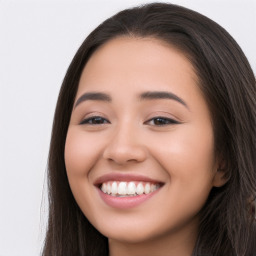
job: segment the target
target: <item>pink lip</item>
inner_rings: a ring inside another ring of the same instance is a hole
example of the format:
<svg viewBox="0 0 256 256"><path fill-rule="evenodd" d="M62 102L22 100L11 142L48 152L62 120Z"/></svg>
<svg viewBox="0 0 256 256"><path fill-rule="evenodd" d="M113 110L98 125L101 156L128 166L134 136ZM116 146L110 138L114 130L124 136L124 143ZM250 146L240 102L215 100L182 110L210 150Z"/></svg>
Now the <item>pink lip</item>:
<svg viewBox="0 0 256 256"><path fill-rule="evenodd" d="M151 193L147 194L137 195L139 196L123 197L117 197L106 194L103 192L98 188L98 191L100 196L105 203L109 206L114 208L125 209L132 208L137 206L141 204L149 199L155 195L161 188L160 186L160 188Z"/></svg>
<svg viewBox="0 0 256 256"><path fill-rule="evenodd" d="M99 186L101 184L105 182L112 181L128 181L126 182L133 181L137 181L154 183L158 183L163 184L163 182L156 180L150 178L142 175L129 174L125 173L108 173L98 178L94 183L95 186Z"/></svg>
<svg viewBox="0 0 256 256"><path fill-rule="evenodd" d="M108 173L98 178L94 183L102 200L108 205L113 208L126 209L135 207L141 204L152 197L158 193L164 183L160 181L152 179L148 177L142 175L138 175L123 173ZM162 186L155 191L148 194L144 194L135 196L119 197L112 196L104 193L100 188L101 183L107 182L110 181L127 181L125 182L133 181L148 182L152 183L159 184Z"/></svg>

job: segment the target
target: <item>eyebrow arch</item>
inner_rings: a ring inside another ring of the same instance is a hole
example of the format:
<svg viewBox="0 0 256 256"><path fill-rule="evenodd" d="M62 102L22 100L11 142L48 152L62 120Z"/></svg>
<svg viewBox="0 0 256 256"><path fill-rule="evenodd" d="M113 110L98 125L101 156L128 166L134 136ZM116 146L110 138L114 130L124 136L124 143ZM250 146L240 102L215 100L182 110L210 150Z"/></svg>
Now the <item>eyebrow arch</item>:
<svg viewBox="0 0 256 256"><path fill-rule="evenodd" d="M185 107L189 109L189 108L185 101L179 97L175 94L170 92L162 91L147 91L149 92L145 92L141 94L140 94L139 98L142 100L147 100L164 99L169 99L174 100L180 103L185 106Z"/></svg>
<svg viewBox="0 0 256 256"><path fill-rule="evenodd" d="M74 106L74 108L78 106L81 103L88 100L94 100L101 101L110 102L112 101L111 97L107 94L98 92L87 92L89 93L84 93L83 95L79 97Z"/></svg>

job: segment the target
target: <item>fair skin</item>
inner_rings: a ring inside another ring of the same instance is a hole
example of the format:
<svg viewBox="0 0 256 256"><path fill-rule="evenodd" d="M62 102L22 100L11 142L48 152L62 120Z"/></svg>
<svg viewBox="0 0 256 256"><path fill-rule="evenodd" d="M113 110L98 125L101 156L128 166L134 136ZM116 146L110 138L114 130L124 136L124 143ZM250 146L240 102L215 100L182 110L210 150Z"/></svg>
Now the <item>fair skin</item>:
<svg viewBox="0 0 256 256"><path fill-rule="evenodd" d="M222 186L223 182L218 160L214 153L214 135L209 110L197 83L197 77L191 64L181 52L159 40L151 38L138 38L121 37L112 40L103 45L91 56L82 73L68 130L65 149L65 161L70 187L79 206L92 225L109 239L109 256L128 255L152 256L150 255L190 256L194 248L198 231L198 214L204 204L213 186ZM132 196L127 192L116 192L114 186L119 187L121 182L126 185L142 186L144 190L142 194L138 192ZM155 189L146 192L146 185ZM103 192L103 184L107 190Z"/></svg>

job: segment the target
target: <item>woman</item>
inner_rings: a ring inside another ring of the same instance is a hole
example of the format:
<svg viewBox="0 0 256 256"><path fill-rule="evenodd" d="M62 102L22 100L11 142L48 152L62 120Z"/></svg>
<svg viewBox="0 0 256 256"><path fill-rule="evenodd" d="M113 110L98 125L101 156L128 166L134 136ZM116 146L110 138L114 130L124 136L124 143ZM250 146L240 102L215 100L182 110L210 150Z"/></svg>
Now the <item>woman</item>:
<svg viewBox="0 0 256 256"><path fill-rule="evenodd" d="M77 52L67 72L60 93L55 114L49 158L49 222L43 255L180 255L253 255L255 239L253 232L255 217L253 213L256 190L255 164L255 77L245 56L237 44L225 30L209 19L193 11L174 5L157 3L122 11L104 22L89 35Z"/></svg>

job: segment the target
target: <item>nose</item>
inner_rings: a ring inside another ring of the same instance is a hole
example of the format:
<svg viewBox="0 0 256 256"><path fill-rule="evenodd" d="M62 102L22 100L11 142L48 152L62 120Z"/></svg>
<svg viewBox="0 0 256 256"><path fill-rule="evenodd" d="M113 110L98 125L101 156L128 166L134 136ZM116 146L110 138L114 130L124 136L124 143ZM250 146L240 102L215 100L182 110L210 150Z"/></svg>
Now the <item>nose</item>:
<svg viewBox="0 0 256 256"><path fill-rule="evenodd" d="M136 129L132 129L127 127L122 127L124 128L120 128L116 130L110 138L106 147L103 153L103 158L109 161L114 162L119 165L122 165L133 162L135 163L138 162L142 162L146 159L147 155L147 153L146 146L142 144L141 137L139 140L139 135Z"/></svg>

